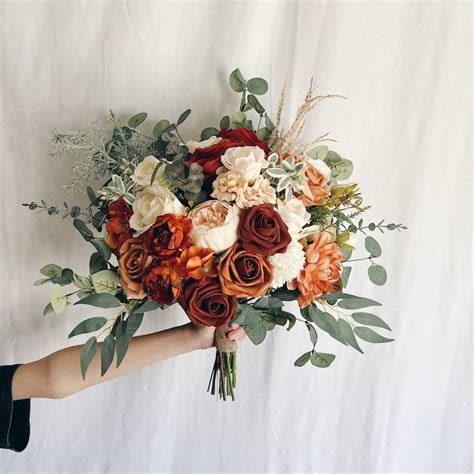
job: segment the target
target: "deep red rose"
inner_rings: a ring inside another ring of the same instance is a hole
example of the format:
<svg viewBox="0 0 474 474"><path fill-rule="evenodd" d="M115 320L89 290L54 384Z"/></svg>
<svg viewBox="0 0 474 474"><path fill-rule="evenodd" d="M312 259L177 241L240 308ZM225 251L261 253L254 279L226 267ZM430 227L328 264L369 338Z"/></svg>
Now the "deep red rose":
<svg viewBox="0 0 474 474"><path fill-rule="evenodd" d="M196 163L203 167L205 179L205 183L209 184L215 179L217 169L223 166L221 162L221 157L227 149L235 147L246 146L256 146L262 149L267 155L271 151L267 144L259 140L253 131L243 128L232 130L222 129L217 135L223 139L221 141L205 148L198 148L192 153L191 158L185 163L189 166L194 163Z"/></svg>
<svg viewBox="0 0 474 474"><path fill-rule="evenodd" d="M257 138L256 134L252 131L248 129L244 128L239 128L234 130L226 129L221 129L218 136L231 141L236 144L232 146L256 146L260 148L268 155L271 151L268 145Z"/></svg>
<svg viewBox="0 0 474 474"><path fill-rule="evenodd" d="M242 210L238 230L242 245L248 252L267 256L271 256L277 253L285 252L292 239L288 231L288 228L277 211L270 204L262 204Z"/></svg>
<svg viewBox="0 0 474 474"><path fill-rule="evenodd" d="M235 314L238 303L237 297L225 295L222 291L218 279L206 277L199 280L191 280L191 284L186 284L182 293L179 298L179 302L194 325L199 327L206 326L224 327Z"/></svg>
<svg viewBox="0 0 474 474"><path fill-rule="evenodd" d="M143 287L146 293L154 300L158 303L169 305L175 302L180 295L182 290L182 281L176 270L175 265L172 260L168 260L159 265L153 267L148 271L143 280Z"/></svg>
<svg viewBox="0 0 474 474"><path fill-rule="evenodd" d="M109 247L114 250L117 251L125 241L132 237L133 232L129 225L129 220L133 213L131 206L127 204L124 198L120 196L120 198L109 204L107 212L109 219L106 224L106 242Z"/></svg>
<svg viewBox="0 0 474 474"><path fill-rule="evenodd" d="M143 238L147 253L161 260L172 258L176 256L185 248L191 244L191 239L189 235L192 227L192 223L191 219L181 216L177 216L173 214L166 214L157 218L156 223L143 234Z"/></svg>

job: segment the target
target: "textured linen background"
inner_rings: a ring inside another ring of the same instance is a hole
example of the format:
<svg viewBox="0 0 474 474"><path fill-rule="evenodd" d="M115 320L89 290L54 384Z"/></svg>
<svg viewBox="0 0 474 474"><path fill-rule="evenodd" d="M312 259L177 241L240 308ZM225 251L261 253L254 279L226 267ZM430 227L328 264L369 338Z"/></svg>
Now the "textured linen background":
<svg viewBox="0 0 474 474"><path fill-rule="evenodd" d="M321 93L341 93L350 99L324 102L310 119L303 140L331 130L338 151L355 162L355 175L368 202L375 204L366 219L404 222L410 229L402 234L388 233L380 238L384 249L382 261L389 271L389 285L380 289L367 282L365 261L353 266L351 291L383 301L380 313L392 326L396 343L379 346L364 344L365 356L320 335L320 350L338 354L332 369L293 368L293 361L310 346L304 326L289 333L277 328L258 349L247 340L240 348L238 401L220 404L205 392L214 351L188 354L60 401L33 400L31 444L23 454L0 452L0 472L468 472L471 468L471 202L471 5L467 3L166 2L1 2L2 143L1 190L1 274L0 363L27 362L74 343L65 337L80 320L101 312L70 307L62 316L41 317L49 289L32 287L41 266L52 261L86 273L90 248L67 221L22 209L21 202L45 198L48 203L85 202L84 195L70 199L60 186L68 181L69 162L55 162L49 157L51 129L80 127L104 116L109 107L125 119L135 112L148 111L153 120L176 117L188 106L194 111L181 132L187 138L196 137L203 126L216 125L222 113L235 111L239 98L227 85L228 72L239 66L246 76L267 77L272 87L264 102L274 112L283 80L288 76L288 97L285 113L286 126L304 96L310 77L314 75ZM161 313L147 315L141 334L187 321L179 307Z"/></svg>

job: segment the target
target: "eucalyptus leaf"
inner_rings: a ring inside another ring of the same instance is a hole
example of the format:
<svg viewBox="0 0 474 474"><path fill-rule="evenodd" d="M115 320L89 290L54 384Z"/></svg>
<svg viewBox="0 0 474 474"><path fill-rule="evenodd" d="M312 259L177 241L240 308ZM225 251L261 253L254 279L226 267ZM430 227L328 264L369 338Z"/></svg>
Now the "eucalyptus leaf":
<svg viewBox="0 0 474 474"><path fill-rule="evenodd" d="M206 127L201 133L201 140L206 140L214 136L217 136L219 132L220 131L213 127Z"/></svg>
<svg viewBox="0 0 474 474"><path fill-rule="evenodd" d="M44 266L39 270L41 274L47 277L55 277L60 276L63 268L55 264L49 264Z"/></svg>
<svg viewBox="0 0 474 474"><path fill-rule="evenodd" d="M250 94L247 99L249 104L253 107L258 114L262 115L265 111L265 109L264 108L255 95Z"/></svg>
<svg viewBox="0 0 474 474"><path fill-rule="evenodd" d="M92 317L81 322L74 328L68 336L70 338L82 334L87 333L94 332L102 328L107 322L107 318L103 317Z"/></svg>
<svg viewBox="0 0 474 474"><path fill-rule="evenodd" d="M73 220L73 224L75 228L79 231L83 238L87 241L91 241L92 240L94 236L92 232L86 225L82 220L76 218L76 219Z"/></svg>
<svg viewBox="0 0 474 474"><path fill-rule="evenodd" d="M149 115L145 112L141 112L133 116L129 119L128 124L131 128L135 128L137 127L145 121L148 116Z"/></svg>
<svg viewBox="0 0 474 474"><path fill-rule="evenodd" d="M266 331L261 319L259 315L257 319L250 320L246 319L243 327L246 334L249 338L252 343L256 345L262 343L266 335Z"/></svg>
<svg viewBox="0 0 474 474"><path fill-rule="evenodd" d="M389 325L379 317L371 313L363 312L354 312L351 316L354 320L360 324L366 325L383 328L392 331Z"/></svg>
<svg viewBox="0 0 474 474"><path fill-rule="evenodd" d="M104 340L102 344L101 355L101 376L105 375L110 366L114 358L115 344L114 334L108 334Z"/></svg>
<svg viewBox="0 0 474 474"><path fill-rule="evenodd" d="M91 275L92 284L96 293L101 294L107 294L116 295L119 282L119 277L116 272L109 270L103 270L98 272Z"/></svg>
<svg viewBox="0 0 474 474"><path fill-rule="evenodd" d="M176 123L178 125L182 124L187 118L190 114L191 113L191 109L187 109L180 115Z"/></svg>
<svg viewBox="0 0 474 474"><path fill-rule="evenodd" d="M107 264L106 262L98 252L96 252L91 255L89 262L89 271L91 275L98 272L99 271L107 269Z"/></svg>
<svg viewBox="0 0 474 474"><path fill-rule="evenodd" d="M305 353L296 359L294 363L294 366L299 367L301 367L305 365L310 359L311 355L311 351Z"/></svg>
<svg viewBox="0 0 474 474"><path fill-rule="evenodd" d="M318 337L317 333L315 329L311 324L307 323L307 328L309 332L310 339L313 345L313 348L316 344L318 339Z"/></svg>
<svg viewBox="0 0 474 474"><path fill-rule="evenodd" d="M363 352L359 345L355 336L352 328L348 322L342 319L339 319L338 322L339 329L342 336L347 343L349 345L361 353L363 353Z"/></svg>
<svg viewBox="0 0 474 474"><path fill-rule="evenodd" d="M276 297L282 301L292 301L297 300L300 294L301 293L297 290L290 290L285 287L281 287L283 288L279 288L272 291L272 295Z"/></svg>
<svg viewBox="0 0 474 474"><path fill-rule="evenodd" d="M50 281L50 278L42 278L37 280L33 283L35 287L36 286L40 286Z"/></svg>
<svg viewBox="0 0 474 474"><path fill-rule="evenodd" d="M45 316L53 312L54 312L54 310L51 304L52 303L48 303L45 307L43 311L43 316Z"/></svg>
<svg viewBox="0 0 474 474"><path fill-rule="evenodd" d="M230 117L226 115L227 116L222 117L222 118L220 121L220 128L223 129L229 129L230 125Z"/></svg>
<svg viewBox="0 0 474 474"><path fill-rule="evenodd" d="M376 285L381 286L385 284L387 280L387 273L384 267L380 265L376 264L372 264L372 265L368 267L368 274L370 281Z"/></svg>
<svg viewBox="0 0 474 474"><path fill-rule="evenodd" d="M62 270L61 275L60 275L56 277L51 277L51 282L63 286L67 285L73 282L74 278L75 278L74 274L72 270L68 268L66 268Z"/></svg>
<svg viewBox="0 0 474 474"><path fill-rule="evenodd" d="M86 276L75 275L74 281L73 282L76 287L80 289L87 289L92 287L92 284L90 279Z"/></svg>
<svg viewBox="0 0 474 474"><path fill-rule="evenodd" d="M143 304L137 307L132 311L137 314L140 313L144 314L143 313L156 310L157 309L161 308L161 307L157 302L152 300L148 300Z"/></svg>
<svg viewBox="0 0 474 474"><path fill-rule="evenodd" d="M342 271L341 278L342 283L344 288L347 287L348 281L353 267L345 266Z"/></svg>
<svg viewBox="0 0 474 474"><path fill-rule="evenodd" d="M159 138L162 133L166 129L170 126L170 122L166 119L162 119L155 125L152 134L153 132L153 137L158 138Z"/></svg>
<svg viewBox="0 0 474 474"><path fill-rule="evenodd" d="M360 338L368 342L373 343L384 343L394 341L394 339L390 338L386 338L380 335L371 329L366 327L358 326L354 328L354 333Z"/></svg>
<svg viewBox="0 0 474 474"><path fill-rule="evenodd" d="M331 354L318 352L314 352L311 356L310 359L312 364L317 367L321 368L325 368L329 367L334 360L335 359L335 355Z"/></svg>
<svg viewBox="0 0 474 474"><path fill-rule="evenodd" d="M54 284L51 288L50 294L51 300L51 304L54 311L59 316L64 310L66 306L67 301L67 297L62 288L59 284Z"/></svg>
<svg viewBox="0 0 474 474"><path fill-rule="evenodd" d="M105 294L93 294L73 304L76 305L80 304L91 305L96 307L105 308L113 308L118 307L122 304L119 299L112 295L104 293Z"/></svg>
<svg viewBox="0 0 474 474"><path fill-rule="evenodd" d="M229 79L229 83L232 89L236 92L240 92L244 91L245 87L245 80L242 75L239 69L238 68L231 72Z"/></svg>
<svg viewBox="0 0 474 474"><path fill-rule="evenodd" d="M247 86L247 90L252 94L261 95L265 94L268 90L268 84L266 80L261 78L253 78L249 80L248 79L246 86Z"/></svg>
<svg viewBox="0 0 474 474"><path fill-rule="evenodd" d="M307 157L317 160L323 160L325 159L327 155L329 150L327 146L324 145L313 148L305 153Z"/></svg>
<svg viewBox="0 0 474 474"><path fill-rule="evenodd" d="M380 257L382 253L382 250L380 245L376 240L376 239L371 236L367 236L365 239L365 247L368 252L374 257Z"/></svg>
<svg viewBox="0 0 474 474"><path fill-rule="evenodd" d="M110 259L111 255L111 250L109 246L108 246L103 238L97 238L92 240L91 241L91 242L104 260L106 262Z"/></svg>
<svg viewBox="0 0 474 474"><path fill-rule="evenodd" d="M381 306L381 304L376 301L366 298L349 298L341 300L336 304L341 308L346 309L358 309L373 306Z"/></svg>
<svg viewBox="0 0 474 474"><path fill-rule="evenodd" d="M80 360L81 372L83 380L85 381L86 373L95 355L97 350L97 341L96 337L91 337L84 345L81 351Z"/></svg>

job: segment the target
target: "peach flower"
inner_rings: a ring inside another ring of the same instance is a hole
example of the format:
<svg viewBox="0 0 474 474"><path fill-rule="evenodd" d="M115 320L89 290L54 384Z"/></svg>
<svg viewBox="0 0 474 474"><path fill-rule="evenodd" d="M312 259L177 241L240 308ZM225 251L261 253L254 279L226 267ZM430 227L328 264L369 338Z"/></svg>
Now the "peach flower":
<svg viewBox="0 0 474 474"><path fill-rule="evenodd" d="M308 180L303 190L303 194L297 197L305 204L306 207L317 205L319 206L324 204L327 198L330 194L330 188L327 180L323 173L314 166L308 165L306 172L306 176Z"/></svg>
<svg viewBox="0 0 474 474"><path fill-rule="evenodd" d="M298 289L301 293L298 299L299 305L303 308L311 304L311 302L322 295L336 291L340 288L341 262L345 257L337 245L334 241L334 237L330 233L323 232L315 234L313 242L306 249L306 265L300 272L298 276L287 285L290 290Z"/></svg>
<svg viewBox="0 0 474 474"><path fill-rule="evenodd" d="M184 249L179 257L178 256L177 263L178 273L185 279L191 278L196 279L200 279L206 276L213 277L217 276L217 267L215 261L214 253L213 249L207 248L203 248L193 245L191 247Z"/></svg>
<svg viewBox="0 0 474 474"><path fill-rule="evenodd" d="M234 201L237 197L239 191L246 183L245 179L240 171L228 171L218 175L213 184L214 189L211 195L212 197L221 201Z"/></svg>
<svg viewBox="0 0 474 474"><path fill-rule="evenodd" d="M265 177L259 175L252 184L247 183L241 188L238 191L236 199L236 203L239 208L246 208L262 204L276 204L276 193L275 189Z"/></svg>

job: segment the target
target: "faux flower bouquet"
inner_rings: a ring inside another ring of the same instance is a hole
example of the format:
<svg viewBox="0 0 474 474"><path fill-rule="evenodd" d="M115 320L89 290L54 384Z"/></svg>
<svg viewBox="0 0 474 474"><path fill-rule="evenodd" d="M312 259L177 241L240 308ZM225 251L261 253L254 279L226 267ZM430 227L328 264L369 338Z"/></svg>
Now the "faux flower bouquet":
<svg viewBox="0 0 474 474"><path fill-rule="evenodd" d="M357 184L348 181L353 164L319 142L331 141L326 134L307 144L297 143L308 113L322 100L333 96L315 96L312 85L291 126L284 132L279 129L286 94L283 88L275 123L268 115L257 96L266 93L268 86L266 80L255 78L246 81L238 69L229 76L232 89L241 94L240 111L221 119L219 128L209 127L203 130L199 141L184 141L179 128L192 111L187 110L174 122L164 119L157 122L151 133L144 133L139 126L148 118L146 113L136 114L124 125L110 112L111 132L107 133L95 124L88 130L54 133L54 156L60 157L69 152L81 154L83 159L72 170L72 183L66 187L72 192L92 177L107 180L97 191L87 187L90 203L84 210L77 206L60 208L34 202L23 204L29 208L73 218L73 225L94 248L87 276L51 263L40 269L44 277L34 284L52 283L51 300L43 312L61 314L74 296L78 300L73 304L118 309L114 318L98 316L83 320L68 336L101 331L84 344L80 360L83 378L97 350L97 340L102 337L101 364L103 376L115 359L118 366L126 355L129 342L140 326L145 313L178 303L195 326L215 326L217 352L208 390L233 399L236 380L236 346L224 336L231 322L241 325L253 343L260 344L277 325L291 329L298 320L307 326L311 347L293 363L299 367L309 362L318 367L328 367L336 356L317 351L318 330L324 331L340 342L362 352L357 339L375 343L391 341L368 326L391 330L378 316L360 309L381 305L375 301L343 292L351 273L350 258L359 233L406 228L400 224L364 223L358 216L366 210ZM386 270L375 261L381 254L381 247L372 236L365 236L367 259L369 279L378 286L386 283ZM284 310L284 301L298 300L301 318ZM64 287L72 284L77 289L67 292ZM256 112L258 125L249 117Z"/></svg>

